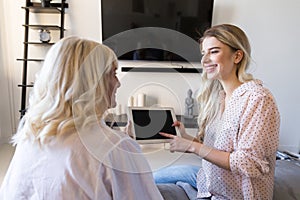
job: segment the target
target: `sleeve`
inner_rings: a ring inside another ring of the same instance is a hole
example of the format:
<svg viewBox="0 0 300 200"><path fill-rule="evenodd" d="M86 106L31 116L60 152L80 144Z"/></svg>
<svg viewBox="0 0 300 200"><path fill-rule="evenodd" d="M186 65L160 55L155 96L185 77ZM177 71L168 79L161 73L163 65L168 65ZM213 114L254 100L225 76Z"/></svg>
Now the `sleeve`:
<svg viewBox="0 0 300 200"><path fill-rule="evenodd" d="M154 181L151 169L146 159L140 149L135 142L130 139L126 139L117 144L113 151L109 153L105 163L106 170L106 181L110 188L113 199L139 199L143 196L143 199L156 200L163 199Z"/></svg>
<svg viewBox="0 0 300 200"><path fill-rule="evenodd" d="M245 109L242 115L240 123L239 132L235 143L236 146L234 151L230 155L230 167L232 172L244 174L249 177L257 177L264 173L269 173L271 162L275 161L275 154L278 147L279 139L279 123L280 125L279 113L273 97L269 94L252 93L249 97L246 104Z"/></svg>

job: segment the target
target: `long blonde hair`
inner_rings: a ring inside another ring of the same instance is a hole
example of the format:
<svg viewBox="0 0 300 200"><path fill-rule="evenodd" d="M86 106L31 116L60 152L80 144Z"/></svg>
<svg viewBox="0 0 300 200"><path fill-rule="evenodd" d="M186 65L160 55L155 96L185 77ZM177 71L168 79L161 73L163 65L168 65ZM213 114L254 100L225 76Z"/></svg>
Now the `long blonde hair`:
<svg viewBox="0 0 300 200"><path fill-rule="evenodd" d="M29 106L27 112L20 121L17 133L13 138L13 143L16 144L26 139L31 139L40 143L46 143L49 138L63 134L71 130L75 130L76 123L87 124L92 123L95 117L92 114L97 114L96 118L99 119L110 105L107 89L108 89L107 78L109 73L117 59L114 53L108 47L93 41L72 36L62 39L50 48L46 56L43 66L36 79L33 90L29 99Z"/></svg>
<svg viewBox="0 0 300 200"><path fill-rule="evenodd" d="M244 55L242 59L238 64L236 74L240 82L245 82L249 81L253 79L252 75L246 72L247 68L248 69L251 58L251 48L247 37L245 33L241 29L236 26L228 24L220 24L222 25L217 25L210 28L204 32L203 36L200 40L200 48L201 47L203 40L208 37L214 37L218 40L224 44L229 46L233 51L239 50L243 51ZM208 80L206 72L203 72L202 77L202 86L201 91L198 97L199 105L200 109L198 118L199 130L199 139L202 141L205 133L206 125L212 122L215 118L220 108L219 95L220 91L224 89L221 84L218 80Z"/></svg>

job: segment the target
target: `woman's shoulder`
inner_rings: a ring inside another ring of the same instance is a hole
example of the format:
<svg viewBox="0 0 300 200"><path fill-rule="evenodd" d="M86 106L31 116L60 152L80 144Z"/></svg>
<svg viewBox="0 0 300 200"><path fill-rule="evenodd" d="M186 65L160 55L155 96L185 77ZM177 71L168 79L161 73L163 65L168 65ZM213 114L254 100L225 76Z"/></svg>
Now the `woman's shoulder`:
<svg viewBox="0 0 300 200"><path fill-rule="evenodd" d="M68 143L69 149L73 159L86 160L89 164L93 163L96 165L104 165L108 167L113 167L114 169L123 170L124 168L128 171L130 171L137 168L141 171L145 169L149 169L149 167L138 143L123 132L116 130L114 130L105 125L100 125L84 131L80 131L71 135L63 141L64 144Z"/></svg>
<svg viewBox="0 0 300 200"><path fill-rule="evenodd" d="M274 98L271 92L268 88L264 87L263 83L262 81L258 79L254 79L254 80L249 81L243 84L239 87L237 92L239 96L245 96L263 98Z"/></svg>
<svg viewBox="0 0 300 200"><path fill-rule="evenodd" d="M106 154L103 158L102 163L106 165L104 166L112 167L112 169L134 173L147 173L151 171L149 164L146 159L138 143L127 135L122 132L114 130L114 134L110 135L111 136L107 144L112 144L106 153ZM112 138L116 139L115 142L112 142Z"/></svg>

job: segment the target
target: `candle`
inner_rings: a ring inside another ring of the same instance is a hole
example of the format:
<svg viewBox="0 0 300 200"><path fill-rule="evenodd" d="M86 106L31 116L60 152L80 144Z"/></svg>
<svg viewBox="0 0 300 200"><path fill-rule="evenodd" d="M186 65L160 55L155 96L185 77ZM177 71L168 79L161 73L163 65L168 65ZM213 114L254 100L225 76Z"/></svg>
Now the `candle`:
<svg viewBox="0 0 300 200"><path fill-rule="evenodd" d="M128 99L128 107L133 107L134 103L134 97L132 96L131 95Z"/></svg>
<svg viewBox="0 0 300 200"><path fill-rule="evenodd" d="M122 105L120 104L118 104L115 109L116 109L115 112L116 110L115 114L117 115L121 115L122 113Z"/></svg>
<svg viewBox="0 0 300 200"><path fill-rule="evenodd" d="M141 93L139 95L138 93L137 100L137 106L142 107L146 106L145 105L145 94Z"/></svg>

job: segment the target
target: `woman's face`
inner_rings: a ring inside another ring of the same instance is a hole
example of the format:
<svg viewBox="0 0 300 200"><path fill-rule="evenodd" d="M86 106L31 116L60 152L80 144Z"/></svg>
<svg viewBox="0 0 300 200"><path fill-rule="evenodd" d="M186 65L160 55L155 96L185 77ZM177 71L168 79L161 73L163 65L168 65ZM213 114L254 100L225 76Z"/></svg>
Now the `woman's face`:
<svg viewBox="0 0 300 200"><path fill-rule="evenodd" d="M229 46L224 44L214 37L207 37L203 40L202 45L202 54L203 56L201 62L205 71L207 74L207 78L210 79L217 79L221 81L231 80L229 79L234 78L236 79L236 75L237 65L240 61L241 59L242 58L238 59L238 54L242 54L242 52L238 50L239 51L233 51Z"/></svg>
<svg viewBox="0 0 300 200"><path fill-rule="evenodd" d="M117 76L116 77L117 64L118 63L114 62L113 67L109 73L109 82L108 95L110 103L110 108L112 108L116 106L116 94L117 88L119 88L121 84Z"/></svg>

